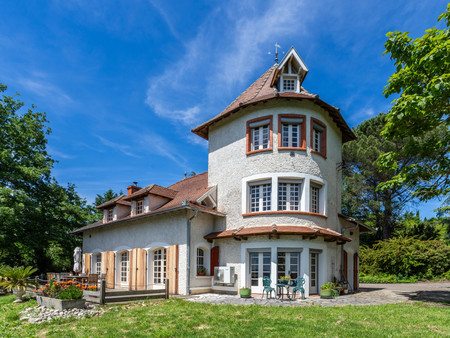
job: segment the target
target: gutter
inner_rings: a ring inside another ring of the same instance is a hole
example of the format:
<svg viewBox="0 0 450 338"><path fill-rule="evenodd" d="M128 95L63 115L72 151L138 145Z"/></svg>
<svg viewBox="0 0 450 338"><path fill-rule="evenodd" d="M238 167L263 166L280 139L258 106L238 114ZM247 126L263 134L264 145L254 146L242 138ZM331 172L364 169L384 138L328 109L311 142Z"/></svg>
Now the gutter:
<svg viewBox="0 0 450 338"><path fill-rule="evenodd" d="M191 226L191 222L198 214L198 210L196 209L190 208L188 209L194 210L194 215L191 217L187 219L187 268L186 266L187 280L186 286L187 288L187 294L189 295L191 294L190 287L190 275L191 255ZM184 207L189 205L189 201L184 200L183 203Z"/></svg>

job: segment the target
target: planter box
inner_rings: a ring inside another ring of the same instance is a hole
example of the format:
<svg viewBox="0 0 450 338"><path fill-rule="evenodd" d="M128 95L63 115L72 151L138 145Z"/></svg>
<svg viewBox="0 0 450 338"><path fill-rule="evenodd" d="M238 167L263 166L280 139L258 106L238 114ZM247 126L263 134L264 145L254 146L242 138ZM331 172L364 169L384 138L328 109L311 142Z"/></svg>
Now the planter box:
<svg viewBox="0 0 450 338"><path fill-rule="evenodd" d="M36 297L38 305L40 305L49 308L53 308L60 311L65 309L80 308L84 308L85 304L85 299L64 300L60 299L53 298L41 296Z"/></svg>
<svg viewBox="0 0 450 338"><path fill-rule="evenodd" d="M332 299L333 297L333 291L331 290L321 290L320 293L320 297L326 299Z"/></svg>

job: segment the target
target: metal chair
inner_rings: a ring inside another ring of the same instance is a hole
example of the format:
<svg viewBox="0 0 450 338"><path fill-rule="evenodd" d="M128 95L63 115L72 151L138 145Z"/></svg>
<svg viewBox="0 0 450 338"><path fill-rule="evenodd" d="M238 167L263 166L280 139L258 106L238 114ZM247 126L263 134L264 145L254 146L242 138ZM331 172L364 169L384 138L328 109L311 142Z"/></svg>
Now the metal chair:
<svg viewBox="0 0 450 338"><path fill-rule="evenodd" d="M305 299L304 295L305 291L303 286L305 283L305 279L301 277L297 277L296 281L296 285L293 290L292 293L295 297L295 294L298 290L301 294L301 298L304 299Z"/></svg>
<svg viewBox="0 0 450 338"><path fill-rule="evenodd" d="M268 276L264 276L263 279L263 288L264 286L262 298L264 297L264 294L266 294L266 299L268 299L269 297L269 292L270 294L270 298L273 298L272 297L272 292L275 292L275 290L272 286L271 288L271 280Z"/></svg>

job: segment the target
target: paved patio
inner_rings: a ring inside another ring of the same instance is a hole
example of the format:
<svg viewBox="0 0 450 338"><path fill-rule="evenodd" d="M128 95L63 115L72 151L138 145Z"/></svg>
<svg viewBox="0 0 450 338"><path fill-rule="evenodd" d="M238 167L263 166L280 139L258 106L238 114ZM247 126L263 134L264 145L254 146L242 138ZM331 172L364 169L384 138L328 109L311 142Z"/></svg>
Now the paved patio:
<svg viewBox="0 0 450 338"><path fill-rule="evenodd" d="M450 282L441 282L437 283L431 282L421 282L423 283L405 284L361 284L359 293L340 296L333 299L322 299L317 296L312 296L304 300L299 299L291 300L266 299L259 296L246 299L235 295L215 294L211 293L193 296L188 298L189 301L204 303L246 305L250 305L255 304L273 306L308 306L316 304L323 306L365 305L373 305L388 304L412 301L423 301L439 303L450 307Z"/></svg>

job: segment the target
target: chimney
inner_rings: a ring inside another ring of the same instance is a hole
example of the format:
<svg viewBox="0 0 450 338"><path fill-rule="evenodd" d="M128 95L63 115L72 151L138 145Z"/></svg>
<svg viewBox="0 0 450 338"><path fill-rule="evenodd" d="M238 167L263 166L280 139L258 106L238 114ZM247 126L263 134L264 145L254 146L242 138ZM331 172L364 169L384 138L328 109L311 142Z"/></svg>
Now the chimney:
<svg viewBox="0 0 450 338"><path fill-rule="evenodd" d="M137 183L139 182L133 182L133 185L128 186L127 189L127 195L130 195L140 190L141 188L137 186Z"/></svg>

